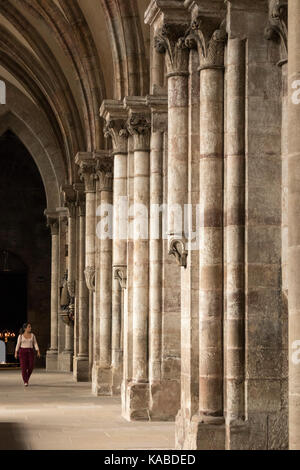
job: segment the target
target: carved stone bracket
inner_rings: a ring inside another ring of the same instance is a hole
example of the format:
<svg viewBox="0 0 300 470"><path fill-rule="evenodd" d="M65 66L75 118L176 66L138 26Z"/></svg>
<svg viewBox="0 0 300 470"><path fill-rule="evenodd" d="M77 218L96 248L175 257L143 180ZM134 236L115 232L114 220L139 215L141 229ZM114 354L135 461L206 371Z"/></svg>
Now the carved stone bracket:
<svg viewBox="0 0 300 470"><path fill-rule="evenodd" d="M121 266L114 266L113 269L113 273L114 279L118 280L120 284L121 289L126 289L127 287L127 266L123 265L119 265Z"/></svg>
<svg viewBox="0 0 300 470"><path fill-rule="evenodd" d="M287 27L288 17L288 9L287 0L270 0L269 7L269 21L267 26L265 29L265 39L270 40L276 41L280 43L281 51L281 60L279 64L280 65L287 62L288 56L288 31Z"/></svg>
<svg viewBox="0 0 300 470"><path fill-rule="evenodd" d="M86 284L89 291L95 292L95 267L87 267L84 272L85 274Z"/></svg>
<svg viewBox="0 0 300 470"><path fill-rule="evenodd" d="M187 260L188 252L186 251L184 242L180 239L172 238L169 242L169 255L174 255L179 266L186 268L187 266Z"/></svg>

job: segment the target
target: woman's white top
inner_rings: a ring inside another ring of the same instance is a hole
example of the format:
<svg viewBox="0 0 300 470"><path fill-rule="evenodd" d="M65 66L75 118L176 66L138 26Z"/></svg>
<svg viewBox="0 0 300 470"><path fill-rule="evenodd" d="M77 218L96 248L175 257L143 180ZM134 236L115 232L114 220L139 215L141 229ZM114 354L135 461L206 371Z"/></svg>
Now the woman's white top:
<svg viewBox="0 0 300 470"><path fill-rule="evenodd" d="M24 335L19 335L16 348L16 352L18 352L20 348L35 348L37 352L39 349L37 341L35 335L32 333L30 338L29 339L24 337Z"/></svg>

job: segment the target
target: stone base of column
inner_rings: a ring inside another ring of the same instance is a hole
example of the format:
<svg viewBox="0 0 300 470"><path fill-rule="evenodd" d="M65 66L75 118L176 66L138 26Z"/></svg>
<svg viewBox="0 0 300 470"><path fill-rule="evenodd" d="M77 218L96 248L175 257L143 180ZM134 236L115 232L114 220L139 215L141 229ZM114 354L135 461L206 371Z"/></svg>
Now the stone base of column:
<svg viewBox="0 0 300 470"><path fill-rule="evenodd" d="M60 354L59 353L58 362L58 370L64 372L72 372L73 370L73 353L70 351L65 351Z"/></svg>
<svg viewBox="0 0 300 470"><path fill-rule="evenodd" d="M242 421L237 421L226 425L226 450L245 450L249 449L250 439L250 427L248 422Z"/></svg>
<svg viewBox="0 0 300 470"><path fill-rule="evenodd" d="M46 371L57 371L58 369L58 351L49 349L46 353Z"/></svg>
<svg viewBox="0 0 300 470"><path fill-rule="evenodd" d="M176 449L195 450L225 450L226 446L226 427L224 418L214 417L201 417L197 415L194 416L191 421L187 422L182 415L182 411L180 411L177 416L176 421Z"/></svg>
<svg viewBox="0 0 300 470"><path fill-rule="evenodd" d="M170 380L166 381L158 382L154 383L154 382L150 384L150 395L149 410L151 421L174 421L180 407L180 382L176 380Z"/></svg>
<svg viewBox="0 0 300 470"><path fill-rule="evenodd" d="M89 382L90 380L89 363L89 359L86 355L86 357L74 357L73 362L73 377L76 382Z"/></svg>
<svg viewBox="0 0 300 470"><path fill-rule="evenodd" d="M114 368L113 366L112 371L112 395L116 396L120 396L121 392L121 388L123 376L123 371L122 367Z"/></svg>
<svg viewBox="0 0 300 470"><path fill-rule="evenodd" d="M141 383L129 382L125 387L122 383L122 394L126 394L124 395L122 400L123 404L122 409L122 414L125 419L129 421L150 421L149 406L149 383Z"/></svg>
<svg viewBox="0 0 300 470"><path fill-rule="evenodd" d="M104 368L98 365L94 365L92 371L92 394L95 396L112 396L112 371L111 367Z"/></svg>

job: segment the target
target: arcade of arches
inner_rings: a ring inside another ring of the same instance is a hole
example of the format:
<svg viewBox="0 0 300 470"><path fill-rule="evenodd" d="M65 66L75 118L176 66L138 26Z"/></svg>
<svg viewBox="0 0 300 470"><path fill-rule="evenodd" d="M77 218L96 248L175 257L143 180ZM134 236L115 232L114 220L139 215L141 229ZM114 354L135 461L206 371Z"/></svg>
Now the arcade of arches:
<svg viewBox="0 0 300 470"><path fill-rule="evenodd" d="M300 132L299 82L300 76L300 0L0 0L0 75L6 86L6 104L0 106L0 135L1 199L0 256L10 259L23 281L14 282L13 296L27 287L27 313L19 313L31 322L40 341L45 370L71 372L75 382L89 382L92 397L120 396L120 416L129 421L174 421L176 449L300 449L300 367L298 353L300 341ZM186 230L176 230L174 213L170 212L165 229L157 238L152 216L144 222L150 237L135 236L141 228L141 209L164 205L182 210L192 207ZM99 229L113 226L113 237L99 236ZM116 210L120 200L138 210ZM189 233L198 233L192 246L189 242ZM1 286L7 281L0 263ZM127 237L120 236L126 218Z"/></svg>

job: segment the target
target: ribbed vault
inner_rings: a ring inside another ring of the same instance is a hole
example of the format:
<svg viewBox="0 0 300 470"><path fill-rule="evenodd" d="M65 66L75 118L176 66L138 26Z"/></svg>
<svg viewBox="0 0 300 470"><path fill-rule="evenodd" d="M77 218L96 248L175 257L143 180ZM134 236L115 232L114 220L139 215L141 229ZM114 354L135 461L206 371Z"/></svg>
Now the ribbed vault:
<svg viewBox="0 0 300 470"><path fill-rule="evenodd" d="M148 63L145 53L147 49L148 32L143 23L146 0L0 0L0 62L3 78L8 86L12 83L11 77L18 83L19 99L26 97L27 108L28 95L36 106L35 114L43 117L60 154L60 170L48 159L54 173L57 184L65 183L70 184L78 180L78 173L75 167L75 155L80 151L92 152L105 147L102 130L102 121L99 115L99 109L103 99L120 99L127 95L139 95L148 93ZM1 109L2 117L1 127L5 127L4 120L20 119L7 101L6 115ZM25 115L21 120L24 126L28 126Z"/></svg>

